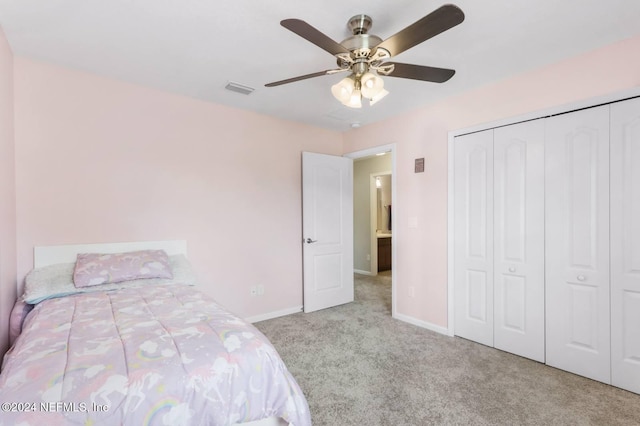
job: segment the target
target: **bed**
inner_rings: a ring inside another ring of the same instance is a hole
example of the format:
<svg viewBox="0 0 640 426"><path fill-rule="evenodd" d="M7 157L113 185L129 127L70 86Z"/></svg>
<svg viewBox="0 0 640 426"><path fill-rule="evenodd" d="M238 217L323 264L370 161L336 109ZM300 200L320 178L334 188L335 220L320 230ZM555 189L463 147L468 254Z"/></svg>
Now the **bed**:
<svg viewBox="0 0 640 426"><path fill-rule="evenodd" d="M254 327L226 311L194 286L195 279L186 259L186 244L183 240L153 242L39 247L34 250L34 269L28 276L24 295L16 304L11 319L12 334L18 335L4 359L0 376L0 425L82 424L179 425L311 425L308 404L300 388L267 338ZM92 253L130 253L138 250L164 254L157 269L172 270L172 277L129 279L113 283L110 274L107 280L81 287L83 266L95 266L96 258L84 258ZM50 289L53 282L61 286Z"/></svg>

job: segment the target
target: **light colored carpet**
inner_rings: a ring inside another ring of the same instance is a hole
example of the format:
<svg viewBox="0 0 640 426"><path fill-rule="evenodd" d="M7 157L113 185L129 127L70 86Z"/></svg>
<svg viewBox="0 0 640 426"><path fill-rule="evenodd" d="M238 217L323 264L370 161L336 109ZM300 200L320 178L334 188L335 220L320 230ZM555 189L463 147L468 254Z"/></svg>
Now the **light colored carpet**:
<svg viewBox="0 0 640 426"><path fill-rule="evenodd" d="M459 338L445 336L391 318L390 278L388 274L377 277L355 276L355 302L309 314L296 314L254 324L270 339L299 383L309 401L314 426L361 425L365 426L402 425L640 425L640 395L629 392L546 366L536 362Z"/></svg>

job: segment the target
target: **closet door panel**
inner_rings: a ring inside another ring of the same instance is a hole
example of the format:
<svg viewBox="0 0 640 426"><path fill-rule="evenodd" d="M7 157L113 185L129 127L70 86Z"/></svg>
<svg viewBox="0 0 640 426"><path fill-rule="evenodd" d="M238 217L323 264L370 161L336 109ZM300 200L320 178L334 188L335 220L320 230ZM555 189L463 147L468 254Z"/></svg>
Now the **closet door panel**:
<svg viewBox="0 0 640 426"><path fill-rule="evenodd" d="M542 119L494 129L494 347L544 363L544 145L544 123Z"/></svg>
<svg viewBox="0 0 640 426"><path fill-rule="evenodd" d="M546 173L546 239L545 254L546 276L546 364L610 384L609 253L609 106L602 106L546 119L545 161Z"/></svg>
<svg viewBox="0 0 640 426"><path fill-rule="evenodd" d="M611 328L612 384L640 394L640 160L640 99L633 99L611 105L611 290Z"/></svg>
<svg viewBox="0 0 640 426"><path fill-rule="evenodd" d="M493 181L492 177L493 165L493 154L492 150L493 130L456 137L454 143L454 185L455 189L454 204L454 260L455 264L454 279L455 303L454 334L493 347Z"/></svg>

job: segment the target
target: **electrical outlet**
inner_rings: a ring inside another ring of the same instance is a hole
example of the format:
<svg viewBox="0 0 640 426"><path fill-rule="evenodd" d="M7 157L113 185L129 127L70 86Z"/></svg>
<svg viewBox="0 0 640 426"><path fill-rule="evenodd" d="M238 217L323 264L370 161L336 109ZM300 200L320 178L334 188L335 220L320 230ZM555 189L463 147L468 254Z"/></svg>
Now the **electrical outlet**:
<svg viewBox="0 0 640 426"><path fill-rule="evenodd" d="M366 255L366 260L369 261L371 260L371 255L369 254Z"/></svg>
<svg viewBox="0 0 640 426"><path fill-rule="evenodd" d="M258 290L257 286L252 286L250 289L250 295L253 296L257 296L258 294Z"/></svg>
<svg viewBox="0 0 640 426"><path fill-rule="evenodd" d="M411 286L408 288L409 292L409 296L410 298L414 298L415 296L415 290L414 286Z"/></svg>

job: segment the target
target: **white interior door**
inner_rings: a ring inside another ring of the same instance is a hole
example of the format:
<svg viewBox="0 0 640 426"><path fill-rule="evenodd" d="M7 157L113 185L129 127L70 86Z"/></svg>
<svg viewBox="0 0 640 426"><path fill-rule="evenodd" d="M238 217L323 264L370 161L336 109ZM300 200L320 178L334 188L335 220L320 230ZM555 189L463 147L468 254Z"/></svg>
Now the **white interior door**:
<svg viewBox="0 0 640 426"><path fill-rule="evenodd" d="M454 295L455 302L454 334L493 347L493 154L492 149L493 129L481 132L456 137L454 144L454 245Z"/></svg>
<svg viewBox="0 0 640 426"><path fill-rule="evenodd" d="M303 152L302 157L303 245L304 312L310 312L354 301L353 256L353 162L350 158Z"/></svg>
<svg viewBox="0 0 640 426"><path fill-rule="evenodd" d="M612 384L640 394L640 159L640 99L633 99L611 105L611 294L611 362Z"/></svg>
<svg viewBox="0 0 640 426"><path fill-rule="evenodd" d="M601 106L546 119L545 163L546 171L546 244L545 249L546 285L546 364L610 384L609 211L609 106Z"/></svg>
<svg viewBox="0 0 640 426"><path fill-rule="evenodd" d="M544 120L536 120L503 127L494 130L494 292L494 346L500 349L544 363L544 149Z"/></svg>

